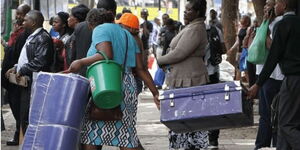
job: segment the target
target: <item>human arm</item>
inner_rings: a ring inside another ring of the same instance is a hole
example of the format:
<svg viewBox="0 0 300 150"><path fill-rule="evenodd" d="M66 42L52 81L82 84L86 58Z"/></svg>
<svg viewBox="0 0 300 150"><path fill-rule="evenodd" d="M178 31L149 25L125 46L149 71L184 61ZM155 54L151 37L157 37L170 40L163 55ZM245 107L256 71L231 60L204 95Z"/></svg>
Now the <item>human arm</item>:
<svg viewBox="0 0 300 150"><path fill-rule="evenodd" d="M259 87L261 87L270 76L277 64L283 56L284 54L285 48L284 44L285 44L288 38L287 32L288 34L289 30L288 32L285 27L282 24L278 23L278 28L275 27L276 33L273 40L267 59L261 72L258 77L257 81L256 82L250 89L248 93L248 96L252 98L257 94Z"/></svg>
<svg viewBox="0 0 300 150"><path fill-rule="evenodd" d="M50 67L51 64L53 60L53 53L54 55L52 38L44 36L39 42L39 40L35 41L37 43L33 44L38 46L36 47L28 47L26 48L30 48L30 53L32 53L33 57L33 59L23 65L18 72L19 75L21 76L28 75L26 76L31 76L33 72L37 72L42 71L42 69L46 67ZM32 49L33 48L35 49Z"/></svg>
<svg viewBox="0 0 300 150"><path fill-rule="evenodd" d="M6 41L2 38L1 39L1 43L4 48L6 48L8 45Z"/></svg>
<svg viewBox="0 0 300 150"><path fill-rule="evenodd" d="M201 31L197 29L198 31L199 32L195 32L195 30L191 29L187 30L182 31L182 35L178 34L179 35L175 36L173 40L176 38L179 38L176 36L181 36L176 45L169 53L163 56L159 57L157 61L159 65L175 64L183 60L196 50L199 45L204 43L207 44L206 42L206 38L202 38L207 36L205 34L204 36L205 31L203 30ZM200 32L203 32L203 35L202 33Z"/></svg>
<svg viewBox="0 0 300 150"><path fill-rule="evenodd" d="M154 98L154 102L159 110L160 108L160 102L158 98L159 97L159 93L157 89L154 84L153 80L150 74L147 69L146 70L143 66L142 58L142 54L141 53L137 53L136 56L136 67L134 68L134 72L141 78L150 90Z"/></svg>
<svg viewBox="0 0 300 150"><path fill-rule="evenodd" d="M236 36L236 40L232 47L227 51L230 53L232 53L234 49L238 48L239 44L240 45L239 41L238 36Z"/></svg>
<svg viewBox="0 0 300 150"><path fill-rule="evenodd" d="M63 71L63 73L77 73L82 67L91 65L92 64L96 62L104 59L103 56L97 53L98 54L96 54L92 56L88 57L73 61L70 66L66 71ZM97 51L101 51L105 53L107 55L108 59L112 59L113 58L113 54L111 42L100 42L102 43L98 43L96 46Z"/></svg>

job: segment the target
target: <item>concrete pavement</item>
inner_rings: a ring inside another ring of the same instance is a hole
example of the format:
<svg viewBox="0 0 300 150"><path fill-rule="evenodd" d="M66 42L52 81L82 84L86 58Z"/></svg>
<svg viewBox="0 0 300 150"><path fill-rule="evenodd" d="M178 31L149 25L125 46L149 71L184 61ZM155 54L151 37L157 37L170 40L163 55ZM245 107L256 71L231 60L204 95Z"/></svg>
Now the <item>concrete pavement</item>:
<svg viewBox="0 0 300 150"><path fill-rule="evenodd" d="M159 112L156 107L152 101L151 97L149 92L143 92L139 100L138 111L138 120L137 125L138 135L142 144L146 150L168 150L168 129L164 125L160 123L159 118ZM220 138L219 142L220 146L220 150L254 150L254 144L257 131L257 126L252 126L250 127L221 130ZM4 113L3 114L7 130L2 132L1 143L1 150L17 150L18 148L17 146L13 146L9 147L5 145L6 141L13 136L14 126L14 120L10 110L8 107L3 109ZM118 148L104 146L103 150L117 150ZM258 120L258 116L255 116L255 123L257 124Z"/></svg>

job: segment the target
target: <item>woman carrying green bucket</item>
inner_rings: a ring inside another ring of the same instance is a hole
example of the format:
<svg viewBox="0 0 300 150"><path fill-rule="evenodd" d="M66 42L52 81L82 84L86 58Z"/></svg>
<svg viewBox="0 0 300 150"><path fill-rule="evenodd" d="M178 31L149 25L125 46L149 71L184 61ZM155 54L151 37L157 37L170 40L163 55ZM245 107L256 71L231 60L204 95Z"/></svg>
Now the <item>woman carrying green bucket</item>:
<svg viewBox="0 0 300 150"><path fill-rule="evenodd" d="M139 49L134 39L129 32L122 28L120 25L112 23L114 19L111 13L102 9L92 9L87 16L87 21L89 25L93 30L92 43L87 55L87 57L73 62L68 70L63 73L77 72L84 66L88 66L92 65L90 68L95 65L94 63L104 59L105 54L110 60L101 61L104 63L116 63L123 66L124 70L121 74L122 83L121 86L123 99L121 102L121 108L123 115L122 119L117 121L99 121L89 120L88 117L85 117L82 129L81 141L84 150L92 150L101 149L102 145L107 145L120 147L121 150L129 149L134 150L138 148L138 139L135 124L136 126L137 115L136 117L138 99L137 101L136 83L132 71L134 71L145 83L151 91L154 97L154 101L158 108L160 107L158 98L159 94L148 71L142 66L142 57ZM91 82L91 90L97 91L94 84L98 84L95 80L101 80L100 73L98 77L89 78ZM98 103L97 106L103 106L109 108L116 104L108 104ZM111 76L117 76L121 73L113 73L112 71ZM111 81L103 81L105 77L103 77L102 82L111 83ZM100 50L104 55L96 53ZM103 88L110 88L103 84ZM118 89L118 87L113 87L114 89ZM95 98L94 92L93 97Z"/></svg>

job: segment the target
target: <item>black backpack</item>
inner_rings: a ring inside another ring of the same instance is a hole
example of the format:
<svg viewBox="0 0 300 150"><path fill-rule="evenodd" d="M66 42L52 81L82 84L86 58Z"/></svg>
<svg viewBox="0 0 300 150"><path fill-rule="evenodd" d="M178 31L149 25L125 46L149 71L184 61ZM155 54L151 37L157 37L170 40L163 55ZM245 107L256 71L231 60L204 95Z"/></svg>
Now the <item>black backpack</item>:
<svg viewBox="0 0 300 150"><path fill-rule="evenodd" d="M215 66L221 63L222 61L222 56L223 52L221 44L220 37L218 32L217 27L213 26L210 26L210 29L207 29L207 33L209 45L210 51L211 56L210 56L209 60L212 65Z"/></svg>

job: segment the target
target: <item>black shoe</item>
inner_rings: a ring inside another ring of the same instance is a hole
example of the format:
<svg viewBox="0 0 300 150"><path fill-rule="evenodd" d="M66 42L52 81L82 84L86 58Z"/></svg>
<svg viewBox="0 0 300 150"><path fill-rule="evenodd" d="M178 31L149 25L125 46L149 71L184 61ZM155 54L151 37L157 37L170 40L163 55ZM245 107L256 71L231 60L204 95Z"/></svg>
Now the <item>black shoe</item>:
<svg viewBox="0 0 300 150"><path fill-rule="evenodd" d="M215 141L210 141L209 144L208 148L211 150L218 150L218 141L217 140Z"/></svg>
<svg viewBox="0 0 300 150"><path fill-rule="evenodd" d="M19 145L19 140L12 139L12 140L7 141L6 144L8 146L15 146Z"/></svg>

